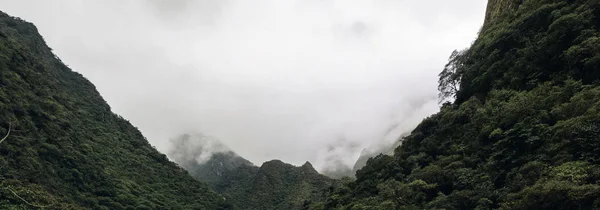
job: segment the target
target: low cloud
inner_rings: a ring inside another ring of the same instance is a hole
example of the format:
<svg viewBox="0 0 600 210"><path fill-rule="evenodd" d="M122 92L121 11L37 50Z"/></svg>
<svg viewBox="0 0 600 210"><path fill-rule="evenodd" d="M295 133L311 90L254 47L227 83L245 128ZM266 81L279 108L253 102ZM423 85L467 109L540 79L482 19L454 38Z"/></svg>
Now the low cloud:
<svg viewBox="0 0 600 210"><path fill-rule="evenodd" d="M425 117L437 111L437 76L453 49L463 49L474 40L483 21L486 1L474 0L440 1L426 0L274 0L256 1L234 0L66 1L26 0L2 0L3 11L34 23L58 56L71 67L92 81L116 113L128 119L141 130L151 143L165 153L174 145L168 140L183 133L200 133L217 138L241 156L259 165L269 159L278 159L298 165L308 160L321 170L341 164L351 167L363 148L386 144L412 128Z"/></svg>
<svg viewBox="0 0 600 210"><path fill-rule="evenodd" d="M167 153L169 157L173 160L178 163L188 163L192 161L200 165L204 164L209 161L214 154L232 152L229 148L218 140L212 137L199 134L184 134L177 137L170 139L171 147Z"/></svg>

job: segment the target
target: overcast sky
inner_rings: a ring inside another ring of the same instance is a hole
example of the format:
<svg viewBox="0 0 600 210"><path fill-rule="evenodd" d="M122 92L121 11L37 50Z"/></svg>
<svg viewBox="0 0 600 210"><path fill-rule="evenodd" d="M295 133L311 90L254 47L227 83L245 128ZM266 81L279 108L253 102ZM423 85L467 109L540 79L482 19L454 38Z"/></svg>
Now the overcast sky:
<svg viewBox="0 0 600 210"><path fill-rule="evenodd" d="M92 81L114 112L123 116L140 129L152 144L165 153L170 148L169 139L184 133L199 133L219 139L240 155L259 165L269 159L278 159L298 165L310 160L318 170L328 166L326 162L334 160L351 166L364 147L392 141L401 133L409 131L425 117L437 111L437 76L453 50L465 48L475 39L484 19L486 1L479 0L178 0L0 0L0 10L34 23L55 53L70 67Z"/></svg>

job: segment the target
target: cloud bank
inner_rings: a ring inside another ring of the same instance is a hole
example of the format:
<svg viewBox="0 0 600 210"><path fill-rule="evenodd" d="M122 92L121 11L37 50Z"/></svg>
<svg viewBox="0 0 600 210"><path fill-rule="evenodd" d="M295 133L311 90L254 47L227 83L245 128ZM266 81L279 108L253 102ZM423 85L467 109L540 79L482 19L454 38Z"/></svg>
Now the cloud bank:
<svg viewBox="0 0 600 210"><path fill-rule="evenodd" d="M92 1L0 0L4 11L34 23L58 56L68 65L92 81L116 113L128 119L141 130L151 143L164 153L171 147L169 139L184 133L200 133L217 138L241 156L259 165L269 159L278 159L298 165L310 160L318 170L341 164L352 166L364 148L393 141L402 133L409 131L425 117L437 111L437 77L452 50L465 48L474 40L483 21L486 1L475 0L437 1L431 0L202 0L135 0L129 1L103 0Z"/></svg>
<svg viewBox="0 0 600 210"><path fill-rule="evenodd" d="M194 162L200 165L205 164L209 161L214 154L222 153L227 154L231 153L231 149L229 148L218 140L212 137L199 134L184 134L170 139L171 148L166 154L175 162L181 164L186 164L190 162Z"/></svg>

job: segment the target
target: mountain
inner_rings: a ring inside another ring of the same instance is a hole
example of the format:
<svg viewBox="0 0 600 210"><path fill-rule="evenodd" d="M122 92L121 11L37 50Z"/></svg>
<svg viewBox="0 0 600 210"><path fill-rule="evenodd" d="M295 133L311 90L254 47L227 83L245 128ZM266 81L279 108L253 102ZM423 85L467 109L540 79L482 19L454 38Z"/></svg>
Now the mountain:
<svg viewBox="0 0 600 210"><path fill-rule="evenodd" d="M334 179L354 178L357 171L364 167L369 159L377 156L381 154L388 155L393 155L395 148L401 145L403 138L410 133L402 133L395 141L391 142L378 142L362 150L359 157L351 168L345 164L341 161L332 161L328 164L321 171L322 174Z"/></svg>
<svg viewBox="0 0 600 210"><path fill-rule="evenodd" d="M134 126L114 113L89 81L63 64L46 45L34 26L0 12L0 135L0 209L211 209L227 208L248 209L600 209L600 0L489 0L485 22L476 41L467 49L453 52L439 76L439 91L443 104L440 112L425 119L390 153L380 154L368 159L365 166L356 172L356 180L333 180L318 173L308 162L298 167L276 160L265 162L258 168L213 140L201 142L200 150L185 150L169 155L197 179L209 182L220 195L157 152ZM174 142L185 143L197 137L184 135Z"/></svg>
<svg viewBox="0 0 600 210"><path fill-rule="evenodd" d="M393 144L389 145L379 145L372 148L364 149L357 160L352 169L352 177L354 177L357 171L361 169L366 165L368 160L377 156L381 154L388 155L393 155L394 153L394 149L401 145L404 137L410 134L406 133L403 133Z"/></svg>
<svg viewBox="0 0 600 210"><path fill-rule="evenodd" d="M240 167L243 166L253 167L254 165L252 163L245 159L232 152L224 152L220 153L214 153L210 160L203 164L191 164L182 168L189 168L190 175L194 177L201 177L200 180L209 184L217 191L222 191L220 184L223 182L223 177L227 176L230 173L232 173Z"/></svg>
<svg viewBox="0 0 600 210"><path fill-rule="evenodd" d="M219 185L222 181L224 176L241 166L246 166L255 167L251 162L241 157L232 151L225 145L216 139L199 134L185 134L172 139L171 140L173 147L167 155L180 166L188 171L194 177L210 185L219 192Z"/></svg>
<svg viewBox="0 0 600 210"><path fill-rule="evenodd" d="M239 156L216 139L199 134L185 134L171 140L173 147L168 156L181 166L190 172L192 176L201 181L209 183L218 193L222 194L235 209L299 209L312 202L323 201L323 195L326 190L337 182L317 172L309 162L299 167L288 164L278 160L274 160L263 163L259 168L247 160Z"/></svg>
<svg viewBox="0 0 600 210"><path fill-rule="evenodd" d="M297 167L278 160L274 160L263 163L261 167L252 167L244 166L229 174L221 185L222 193L233 205L242 209L299 209L313 202L324 201L323 196L326 190L335 183L332 179L318 173L309 162Z"/></svg>
<svg viewBox="0 0 600 210"><path fill-rule="evenodd" d="M188 169L194 177L201 181L209 182L213 185L214 189L227 199L227 201L233 205L235 209L299 209L313 202L325 201L323 199L324 192L337 183L336 181L318 173L309 162L297 167L283 162L279 160L274 160L263 163L261 167L254 166L249 164L241 164L236 167L223 170L223 165L217 163L222 162L231 162L230 158L235 157L221 153L217 153L207 162ZM214 171L219 171L219 177L214 180L214 174L210 173L194 173L194 171Z"/></svg>
<svg viewBox="0 0 600 210"><path fill-rule="evenodd" d="M62 63L46 44L34 25L0 12L0 132L2 136L0 143L0 209L7 209L217 209L224 206L224 199L206 185L195 180L184 170L173 163L151 146L138 129L121 117L115 114L88 80Z"/></svg>
<svg viewBox="0 0 600 210"><path fill-rule="evenodd" d="M439 87L441 100L446 101L439 112L425 119L402 141L402 145L396 148L393 155L380 155L368 160L366 166L356 172L356 179L335 189L327 196L326 201L312 204L310 209L600 209L600 0L490 0L485 22L476 41L467 49L453 52L448 63L440 74Z"/></svg>

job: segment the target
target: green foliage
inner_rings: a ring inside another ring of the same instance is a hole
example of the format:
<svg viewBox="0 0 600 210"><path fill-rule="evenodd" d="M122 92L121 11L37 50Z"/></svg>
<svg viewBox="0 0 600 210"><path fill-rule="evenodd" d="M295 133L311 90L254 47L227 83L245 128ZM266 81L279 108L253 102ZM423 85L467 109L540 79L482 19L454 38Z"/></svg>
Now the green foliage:
<svg viewBox="0 0 600 210"><path fill-rule="evenodd" d="M600 209L600 64L600 0L527 0L523 1L497 0L491 2L488 18L478 38L468 50L453 53L440 76L440 97L444 100L456 97L454 103L444 103L440 112L427 118L396 148L393 156L381 155L369 159L366 166L356 172L356 180L343 179L340 184L320 175L308 164L298 168L278 161L269 161L259 168L244 164L218 178L214 186L230 204L222 204L224 199L193 179L150 146L138 130L125 120L113 113L91 84L79 74L73 72L54 56L32 25L4 14L0 14L0 133L4 137L0 147L0 206L4 209L23 209L39 207L62 209L210 209L223 208L270 209ZM503 5L511 8L501 12Z"/></svg>
<svg viewBox="0 0 600 210"><path fill-rule="evenodd" d="M525 0L520 3L510 3L511 9L506 12L492 11L494 17L483 28L479 37L469 49L461 53L455 52L440 77L441 96L451 96L454 89L450 86L454 80L460 83L454 103L445 103L440 112L425 119L396 149L393 156L379 156L371 159L363 169L358 171L356 180L334 190L324 203L326 209L600 209L600 41L600 1ZM490 1L501 5L509 1Z"/></svg>
<svg viewBox="0 0 600 210"><path fill-rule="evenodd" d="M303 166L299 167L284 163L278 160L272 160L264 163L260 168L249 164L239 164L227 170L223 170L218 180L214 180L212 175L208 175L205 173L192 173L196 178L203 181L206 179L212 180L216 190L224 196L232 205L234 209L297 209L320 208L319 204L313 205L314 202L324 201L324 195L327 191L327 188L336 184L333 180L320 174L307 162ZM222 153L204 165L196 165L195 169L206 170L207 167L219 170L223 164L216 164L206 165L219 160L223 162L238 161L236 156L230 156L225 159ZM189 171L196 171L192 166Z"/></svg>
<svg viewBox="0 0 600 210"><path fill-rule="evenodd" d="M224 199L212 191L204 184L198 182L153 148L136 128L127 121L114 113L89 81L63 64L51 51L33 25L0 12L0 132L3 136L11 131L0 145L0 209L27 209L41 207L57 209L216 209Z"/></svg>
<svg viewBox="0 0 600 210"><path fill-rule="evenodd" d="M217 140L201 135L195 135L185 134L172 139L171 138L172 148L168 153L169 157L176 163L183 168L188 171L191 176L208 184L218 192L222 191L221 187L225 177L241 166L254 166L251 162L239 156ZM209 160L200 159L205 157ZM210 153L208 156L206 153Z"/></svg>

